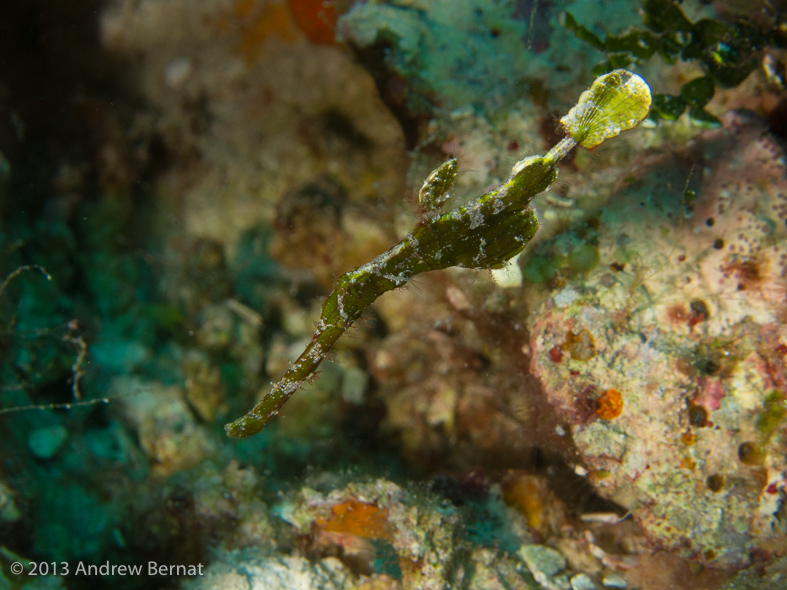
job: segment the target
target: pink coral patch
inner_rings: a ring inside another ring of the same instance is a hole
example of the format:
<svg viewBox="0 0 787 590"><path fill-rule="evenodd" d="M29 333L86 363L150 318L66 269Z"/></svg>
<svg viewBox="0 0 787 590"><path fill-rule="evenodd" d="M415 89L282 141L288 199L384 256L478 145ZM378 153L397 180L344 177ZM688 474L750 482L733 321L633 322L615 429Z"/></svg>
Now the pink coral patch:
<svg viewBox="0 0 787 590"><path fill-rule="evenodd" d="M700 385L694 400L695 404L703 407L710 412L719 409L721 400L725 395L721 380L710 377L703 377L700 382Z"/></svg>

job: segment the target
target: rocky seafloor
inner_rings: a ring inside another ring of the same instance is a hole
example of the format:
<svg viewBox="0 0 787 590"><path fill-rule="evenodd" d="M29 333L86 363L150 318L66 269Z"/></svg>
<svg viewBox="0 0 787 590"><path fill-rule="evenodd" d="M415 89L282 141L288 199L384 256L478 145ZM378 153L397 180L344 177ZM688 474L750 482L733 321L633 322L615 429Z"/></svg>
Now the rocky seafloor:
<svg viewBox="0 0 787 590"><path fill-rule="evenodd" d="M698 2L582 0L336 0L99 0L51 3L34 0L0 9L0 446L0 588L366 589L506 589L775 590L787 587L787 208L784 7L777 2ZM641 74L655 93L683 97L687 112L671 117L665 102L647 122L591 151L578 150L563 164L558 181L534 202L542 228L511 267L490 272L454 268L417 276L407 287L382 295L336 345L314 381L298 391L262 433L241 441L225 438L223 425L246 412L303 350L336 277L387 250L419 222L417 191L430 171L452 155L461 169L448 206L463 202L504 181L517 159L548 150L560 139L559 119L594 79L593 67L606 59ZM715 81L707 101L684 85L699 78ZM644 25L661 43L659 52L646 56ZM568 13L605 43L572 32ZM674 52L693 35L706 53ZM637 31L638 45L622 45L623 31ZM725 27L748 42L734 44Z"/></svg>

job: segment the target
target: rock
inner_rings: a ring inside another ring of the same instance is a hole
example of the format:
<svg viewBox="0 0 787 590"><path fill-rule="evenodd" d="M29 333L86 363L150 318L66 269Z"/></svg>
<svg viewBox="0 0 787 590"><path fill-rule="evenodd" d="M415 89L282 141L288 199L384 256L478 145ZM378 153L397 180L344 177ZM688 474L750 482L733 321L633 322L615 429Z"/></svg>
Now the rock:
<svg viewBox="0 0 787 590"><path fill-rule="evenodd" d="M28 441L28 446L31 451L37 458L45 460L53 458L63 447L68 437L68 432L66 428L60 425L49 427L43 427L32 431L29 436Z"/></svg>
<svg viewBox="0 0 787 590"><path fill-rule="evenodd" d="M519 549L519 553L536 580L545 587L551 587L550 578L552 578L565 569L567 564L566 559L561 553L556 550L546 546L532 544L534 545L525 545Z"/></svg>
<svg viewBox="0 0 787 590"><path fill-rule="evenodd" d="M572 590L596 590L597 586L591 577L588 574L582 573L571 578L570 582Z"/></svg>
<svg viewBox="0 0 787 590"><path fill-rule="evenodd" d="M602 582L606 588L623 589L627 588L627 583L620 575L614 574L609 574L603 578Z"/></svg>
<svg viewBox="0 0 787 590"><path fill-rule="evenodd" d="M691 559L721 567L745 567L757 549L785 544L787 529L781 524L787 462L782 449L787 436L787 413L783 408L787 368L783 352L787 338L784 320L784 289L778 285L787 271L787 183L782 145L751 115L730 112L724 119L726 128L705 132L685 147L685 154L647 154L624 176L626 180L599 215L597 246L601 258L598 270L580 278L564 268L554 280L561 285L542 302L531 301L531 372L538 378L563 427L569 431L597 492L629 509L653 543ZM533 251L533 255L559 260L571 235L577 241L580 233L569 231ZM577 335L587 335L593 354L577 354ZM605 410L605 396L614 391L618 397L614 412ZM707 163L694 172L694 161Z"/></svg>

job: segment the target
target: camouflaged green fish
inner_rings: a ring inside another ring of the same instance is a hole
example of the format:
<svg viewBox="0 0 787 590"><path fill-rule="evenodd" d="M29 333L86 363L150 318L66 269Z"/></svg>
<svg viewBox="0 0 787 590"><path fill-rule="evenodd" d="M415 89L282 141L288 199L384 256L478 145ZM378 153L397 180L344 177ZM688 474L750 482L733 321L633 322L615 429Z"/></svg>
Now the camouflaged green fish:
<svg viewBox="0 0 787 590"><path fill-rule="evenodd" d="M427 179L419 193L423 214L416 228L396 245L370 262L341 276L335 289L324 302L314 335L304 351L266 395L244 416L225 426L226 435L233 438L244 438L260 431L304 381L311 377L336 341L364 311L383 293L407 284L412 277L420 273L454 266L475 269L499 269L527 245L538 229L537 215L529 205L534 197L549 187L557 179L559 162L577 145L590 149L623 131L634 127L648 114L651 98L650 89L642 78L625 70L616 70L599 78L580 97L578 104L560 121L567 135L544 156L531 156L518 161L505 182L472 202L444 213L440 212L457 173L457 161L453 158L437 168Z"/></svg>

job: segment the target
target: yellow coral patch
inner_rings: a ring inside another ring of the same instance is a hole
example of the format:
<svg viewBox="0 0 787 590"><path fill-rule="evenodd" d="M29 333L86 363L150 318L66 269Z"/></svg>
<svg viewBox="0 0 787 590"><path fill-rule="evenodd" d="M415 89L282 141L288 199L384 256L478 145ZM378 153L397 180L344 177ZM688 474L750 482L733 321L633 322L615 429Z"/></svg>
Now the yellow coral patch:
<svg viewBox="0 0 787 590"><path fill-rule="evenodd" d="M597 403L597 409L596 411L599 417L606 420L610 420L618 417L622 412L623 402L621 393L615 389L608 389L602 394Z"/></svg>

